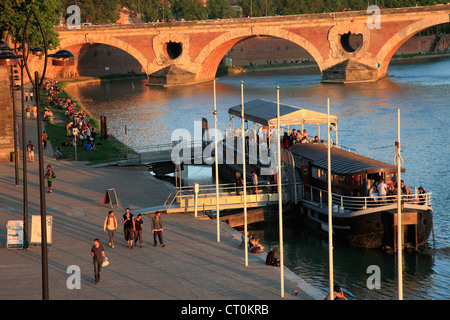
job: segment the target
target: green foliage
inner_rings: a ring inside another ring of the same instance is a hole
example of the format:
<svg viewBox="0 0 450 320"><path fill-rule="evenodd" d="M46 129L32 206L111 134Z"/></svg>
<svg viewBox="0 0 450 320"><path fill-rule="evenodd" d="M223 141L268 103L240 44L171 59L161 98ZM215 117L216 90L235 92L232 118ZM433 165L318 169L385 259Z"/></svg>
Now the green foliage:
<svg viewBox="0 0 450 320"><path fill-rule="evenodd" d="M211 19L219 19L234 18L238 17L238 13L236 9L231 6L229 0L209 0L207 4L207 8L208 18Z"/></svg>
<svg viewBox="0 0 450 320"><path fill-rule="evenodd" d="M203 4L200 0L171 0L171 11L174 18L178 20L183 19L187 21L192 20L201 20L206 19L206 9Z"/></svg>
<svg viewBox="0 0 450 320"><path fill-rule="evenodd" d="M60 0L48 0L44 1L36 0L0 0L0 32L2 37L8 31L12 33L16 38L16 42L22 42L23 34L23 29L29 11L33 9L37 15L44 31L48 46L48 49L55 49L59 46L58 33L52 28L59 23L59 17L61 10ZM27 29L27 33L31 48L38 46L43 47L43 38L39 30L37 21L33 16L30 20Z"/></svg>
<svg viewBox="0 0 450 320"><path fill-rule="evenodd" d="M308 14L313 13L334 12L351 11L366 10L368 6L376 4L381 8L411 7L416 5L423 6L439 4L446 4L448 0L369 0L284 0L239 0L239 4L243 10L243 16L246 17L252 15L253 17L264 16L266 15L266 2L267 4L267 15L271 15L275 14L280 15Z"/></svg>
<svg viewBox="0 0 450 320"><path fill-rule="evenodd" d="M76 4L80 7L81 13L81 22L89 22L95 24L101 24L114 23L118 20L120 16L119 11L121 2L118 0L77 0ZM75 1L68 1L68 5L75 4Z"/></svg>

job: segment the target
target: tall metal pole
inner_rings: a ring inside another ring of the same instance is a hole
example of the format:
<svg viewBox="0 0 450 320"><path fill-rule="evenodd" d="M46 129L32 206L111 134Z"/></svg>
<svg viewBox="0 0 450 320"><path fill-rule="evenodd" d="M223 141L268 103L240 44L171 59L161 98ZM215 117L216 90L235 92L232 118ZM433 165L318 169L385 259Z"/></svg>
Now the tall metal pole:
<svg viewBox="0 0 450 320"><path fill-rule="evenodd" d="M15 95L14 82L15 84L14 78L13 67L11 64L10 69L10 84L12 101L13 113L13 122L14 144L14 152L15 158L14 156L15 168L15 185L19 187L19 174L18 170L19 164L18 165L19 160L18 145L18 132L17 128L16 109L16 102Z"/></svg>
<svg viewBox="0 0 450 320"><path fill-rule="evenodd" d="M398 121L397 125L398 129L397 132L398 136L396 157L397 167L397 238L398 266L398 296L399 300L403 300L403 291L402 268L402 261L403 263L402 254L402 233L401 202L401 167L402 163L400 153L401 144L400 143L400 109L398 109Z"/></svg>
<svg viewBox="0 0 450 320"><path fill-rule="evenodd" d="M329 98L327 101L327 118L328 148L327 153L328 151L328 212L328 223L329 261L329 281L330 299L334 301L334 281L333 260L333 237L332 232L333 234L332 215L332 204L331 181L331 149L330 126L330 113Z"/></svg>
<svg viewBox="0 0 450 320"><path fill-rule="evenodd" d="M23 72L24 64L23 59L20 63L21 75L21 97L22 119L22 149L23 157L22 155L23 169L23 209L24 231L24 241L25 247L28 247L28 202L27 181L27 155L26 132L26 127L25 123L26 115L24 99L24 89L23 87L24 83L23 78L24 74Z"/></svg>
<svg viewBox="0 0 450 320"><path fill-rule="evenodd" d="M242 147L243 169L243 181L244 203L244 228L245 250L245 266L248 266L248 252L247 223L247 203L246 192L247 194L246 187L246 165L245 148L245 144L244 121L244 104L243 85L243 81L241 81L241 131Z"/></svg>
<svg viewBox="0 0 450 320"><path fill-rule="evenodd" d="M44 172L43 152L42 137L42 125L41 121L40 98L39 94L40 90L39 74L37 70L35 73L35 92L37 112L37 121L39 161L39 174L40 196L40 203L41 225L41 247L42 269L42 292L43 300L49 300L48 285L48 258L47 245L46 212L45 195Z"/></svg>
<svg viewBox="0 0 450 320"><path fill-rule="evenodd" d="M282 184L281 174L282 176L281 167L281 150L280 127L280 118L279 95L279 87L277 87L277 135L278 141L277 146L278 150L277 151L278 155L277 159L278 163L277 162L278 171L277 169L278 183L278 194L279 202L278 200L279 207L278 205L279 213L279 227L280 259L280 273L281 293L281 297L284 297L284 268L283 233L282 197Z"/></svg>
<svg viewBox="0 0 450 320"><path fill-rule="evenodd" d="M215 171L216 193L216 208L217 230L217 242L220 242L220 219L219 198L219 182L218 161L218 145L217 138L218 140L217 129L217 124L218 122L217 117L216 96L216 82L214 79L214 112L215 134Z"/></svg>

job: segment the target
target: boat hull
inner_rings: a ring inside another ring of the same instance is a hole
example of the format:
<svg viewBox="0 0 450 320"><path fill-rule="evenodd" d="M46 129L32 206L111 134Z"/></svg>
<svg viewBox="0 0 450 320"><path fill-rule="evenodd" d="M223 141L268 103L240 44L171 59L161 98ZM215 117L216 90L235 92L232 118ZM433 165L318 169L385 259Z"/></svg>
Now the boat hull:
<svg viewBox="0 0 450 320"><path fill-rule="evenodd" d="M396 248L397 236L397 212L392 206L385 208L381 207L377 210L362 210L349 213L333 213L332 219L333 227L333 237L340 242L353 246L367 248ZM420 208L415 208L405 208L402 212L402 222L403 244L408 247L419 248L427 245L427 241L432 230L432 209ZM310 227L321 232L328 232L328 213L327 208L319 208L314 205L306 203L302 203L300 207L300 212L304 222Z"/></svg>

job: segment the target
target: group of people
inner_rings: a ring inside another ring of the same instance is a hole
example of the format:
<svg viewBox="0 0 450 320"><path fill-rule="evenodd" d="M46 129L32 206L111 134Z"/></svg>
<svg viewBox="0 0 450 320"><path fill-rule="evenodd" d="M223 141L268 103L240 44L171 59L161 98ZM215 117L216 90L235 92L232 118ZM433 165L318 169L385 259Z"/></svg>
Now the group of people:
<svg viewBox="0 0 450 320"><path fill-rule="evenodd" d="M26 114L27 119L30 119L31 117L31 112L33 112L34 119L37 119L37 108L35 104L34 104L32 108L31 109L29 105L28 104L25 108Z"/></svg>
<svg viewBox="0 0 450 320"><path fill-rule="evenodd" d="M143 226L144 222L142 218L142 214L137 214L136 216L131 213L129 208L126 208L126 212L122 215L122 221L125 240L128 248L133 249L133 240L136 247L138 242L138 240L141 248L143 247ZM105 251L98 238L96 238L91 249L91 254L93 258L94 270L94 283L97 284L100 280L101 273L103 264L106 259ZM161 246L165 247L162 234L164 229L162 219L160 216L160 212L157 211L151 221L151 227L155 248L157 244L158 239ZM113 210L111 210L105 219L103 227L103 232L108 231L109 243L110 248L114 248L114 239L115 233L118 227L118 223Z"/></svg>
<svg viewBox="0 0 450 320"><path fill-rule="evenodd" d="M122 218L124 237L128 248L133 248L133 240L136 247L138 242L139 240L140 247L143 247L143 222L141 214L137 214L135 218L128 207ZM109 239L109 246L114 249L114 238L115 232L118 226L117 221L114 215L114 211L110 210L104 222L103 231L104 232L108 231ZM162 247L165 246L162 235L163 229L163 224L160 216L160 212L157 211L152 219L151 228L154 239L154 246L156 246L158 238Z"/></svg>
<svg viewBox="0 0 450 320"><path fill-rule="evenodd" d="M44 86L47 91L46 95L49 105L65 111L65 115L69 118L66 124L66 136L69 139L63 144L66 146L73 146L81 144L84 150L88 151L92 151L96 150L95 142L96 134L95 128L91 124L86 114L83 110L78 110L75 102L74 102L69 98L60 98L56 95L64 90L59 89L56 81L47 81ZM46 108L46 114L48 111L48 116L44 115L44 120L48 117L54 117L49 108Z"/></svg>
<svg viewBox="0 0 450 320"><path fill-rule="evenodd" d="M319 140L318 136L314 136L314 139L311 141L308 138L308 134L306 130L307 129L299 130L293 129L291 133L285 132L283 136L281 141L282 145L285 149L287 149L294 144L307 143L311 142L313 143L324 143L324 140Z"/></svg>
<svg viewBox="0 0 450 320"><path fill-rule="evenodd" d="M258 253L262 252L264 248L262 244L259 243L259 238L254 234L248 238L248 249L250 253ZM245 241L244 234L242 234L241 239L241 246L242 248L245 244ZM247 238L249 234L249 233L247 230Z"/></svg>
<svg viewBox="0 0 450 320"><path fill-rule="evenodd" d="M378 181L374 181L369 190L369 196L383 204L387 203L387 196L392 195L398 195L398 183L394 183L391 181L386 181L382 178ZM419 187L419 195L418 199L413 199L411 189L405 184L403 180L400 181L401 194L408 197L404 200L409 201L416 201L416 200L422 204L425 204L426 198L426 193L423 187Z"/></svg>
<svg viewBox="0 0 450 320"><path fill-rule="evenodd" d="M280 263L279 252L277 248L275 248L267 253L265 264L271 266L279 267ZM259 244L259 240L256 235L252 235L249 239L249 244L250 253L260 253L263 249L263 245ZM347 300L341 288L338 284L334 284L333 292L333 296L334 300ZM245 244L244 233L241 237L241 248ZM331 300L331 296L329 293L325 298L325 300ZM248 231L247 234L248 237Z"/></svg>
<svg viewBox="0 0 450 320"><path fill-rule="evenodd" d="M261 194L262 190L258 188L259 183L257 173L253 170L251 170L252 182L251 194L252 193L257 194ZM235 181L236 187L236 194L239 195L243 192L243 188L244 182L242 176L240 172L236 172L236 183Z"/></svg>

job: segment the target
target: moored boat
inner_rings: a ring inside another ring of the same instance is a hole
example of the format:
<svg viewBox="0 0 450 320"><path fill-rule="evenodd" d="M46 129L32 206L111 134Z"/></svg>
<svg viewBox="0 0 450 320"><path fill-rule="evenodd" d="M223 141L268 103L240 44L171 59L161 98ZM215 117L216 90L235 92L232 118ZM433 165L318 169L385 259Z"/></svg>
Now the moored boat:
<svg viewBox="0 0 450 320"><path fill-rule="evenodd" d="M282 180L292 194L291 201L299 204L299 211L306 224L318 230L328 232L328 190L327 186L328 156L328 148L320 138L320 124L326 124L329 118L334 131L336 144L331 145L332 220L334 237L352 246L371 248L392 248L396 251L397 215L397 166L359 155L355 150L338 145L337 117L280 103L280 126L288 129L284 134L285 139L289 137L289 127L300 125L311 124L317 125L318 139L302 141L308 143L281 143L284 147L280 156L283 163ZM253 133L258 126L266 128L267 136L258 136L246 131L246 158L253 169L263 176L263 168L268 182L273 179L266 172L276 172L274 155L277 150L269 146L278 143L272 140L275 136L282 137L274 131L277 121L276 117L277 103L265 100L257 99L246 103L243 115L239 105L229 109L229 114L233 117L240 117L255 123ZM431 204L431 192L426 192L421 188L402 186L401 207L403 245L417 249L426 244L433 227L433 210ZM386 195L378 194L378 185L383 182L386 186ZM234 124L230 134L239 140L240 133L236 134ZM241 148L232 147L232 160ZM269 163L270 170L265 167L263 163ZM226 146L224 142L224 154L228 152ZM230 119L230 126L234 120Z"/></svg>
<svg viewBox="0 0 450 320"><path fill-rule="evenodd" d="M332 146L331 155L332 209L333 233L335 237L353 246L369 248L395 247L397 215L397 167L386 163L362 156L358 154ZM317 143L303 143L290 146L289 150L292 154L302 182L300 192L301 205L300 210L309 226L328 232L327 146ZM401 197L402 209L402 221L403 243L416 248L425 245L432 229L432 218L431 193L420 193L419 189L404 186ZM387 182L387 195L380 196L377 186L383 181Z"/></svg>

